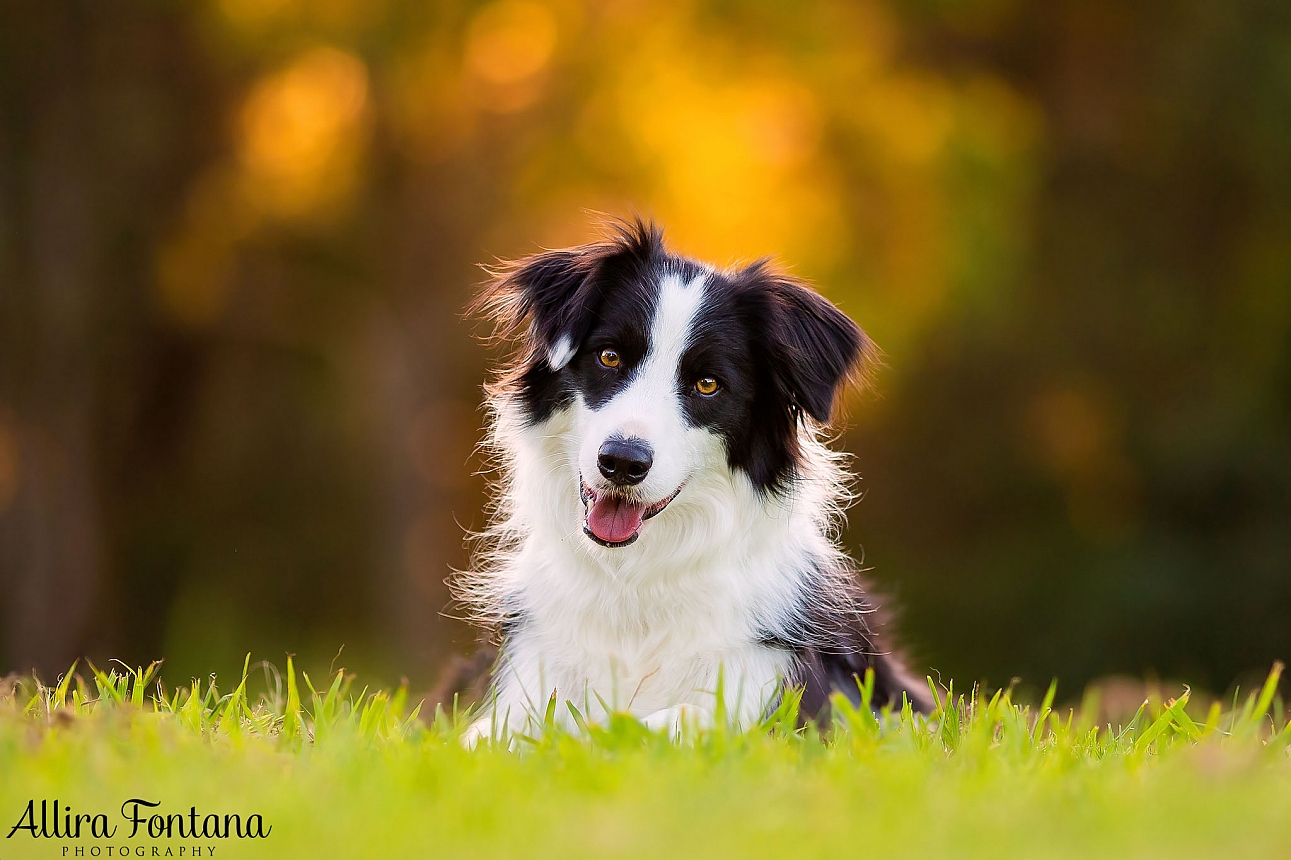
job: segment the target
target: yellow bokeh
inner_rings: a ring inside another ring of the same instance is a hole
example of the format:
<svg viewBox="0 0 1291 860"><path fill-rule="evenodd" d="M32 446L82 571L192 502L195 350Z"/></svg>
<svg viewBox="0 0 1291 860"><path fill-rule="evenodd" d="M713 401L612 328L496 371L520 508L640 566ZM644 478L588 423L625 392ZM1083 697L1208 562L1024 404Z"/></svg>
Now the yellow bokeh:
<svg viewBox="0 0 1291 860"><path fill-rule="evenodd" d="M820 149L824 118L813 91L769 62L757 75L731 73L704 63L713 50L677 21L640 36L632 50L619 59L578 133L588 157L604 163L628 157L645 169L649 180L639 204L665 223L674 239L689 252L724 262L776 253L819 268L829 267L841 250L842 228L838 184L831 161Z"/></svg>
<svg viewBox="0 0 1291 860"><path fill-rule="evenodd" d="M705 25L701 8L692 4L590 4L567 0L498 0L474 9L445 10L369 71L355 54L333 47L314 48L256 82L243 102L235 133L237 172L258 224L325 222L360 188L369 124L376 124L410 164L485 163L503 193L502 216L488 224L481 247L505 255L510 248L584 241L595 231L587 210L657 217L678 249L721 263L776 256L866 321L889 351L899 351L945 313L970 240L952 225L960 199L947 183L948 164L961 151L992 165L1026 157L1026 143L1038 137L1038 112L1002 82L977 76L960 81L922 69L902 56L900 21L879 3L826 3L801 10L803 32L813 33L809 50L788 39L753 39ZM209 276L191 278L193 296L220 296L220 265L208 264ZM178 250L194 261L217 255L207 242ZM291 15L296 0L274 0L274 14Z"/></svg>
<svg viewBox="0 0 1291 860"><path fill-rule="evenodd" d="M389 64L383 83L388 95L386 120L402 156L415 163L439 162L463 150L476 128L476 105L469 91L451 40L447 34L436 32L429 35L415 50L399 56Z"/></svg>
<svg viewBox="0 0 1291 860"><path fill-rule="evenodd" d="M464 48L465 73L477 83L476 98L481 107L492 112L504 113L519 110L535 102L542 93L544 82L540 74L550 63L557 45L558 30L556 17L548 7L525 0L503 0L486 7L474 17L466 34Z"/></svg>
<svg viewBox="0 0 1291 860"><path fill-rule="evenodd" d="M271 223L324 224L342 212L357 188L367 135L364 119L368 96L368 77L363 63L353 55L330 47L316 47L304 52L283 70L267 75L253 86L242 106L235 129L235 159L208 167L189 189L186 208L177 231L161 246L156 259L156 282L158 302L170 318L188 327L207 326L220 319L230 300L241 244L259 228Z"/></svg>
<svg viewBox="0 0 1291 860"><path fill-rule="evenodd" d="M303 54L286 69L257 82L243 105L237 128L238 157L245 172L249 197L269 215L282 218L316 217L327 214L348 197L354 187L366 139L363 116L369 90L365 65L354 55L329 47L318 47Z"/></svg>
<svg viewBox="0 0 1291 860"><path fill-rule="evenodd" d="M465 56L468 67L476 75L487 82L500 85L513 84L531 76L543 69L551 59L556 43L557 30L555 18L550 9L540 4L521 0L504 0L486 7L473 20L467 36Z"/></svg>
<svg viewBox="0 0 1291 860"><path fill-rule="evenodd" d="M1037 137L1037 112L1001 82L979 76L961 81L935 75L901 58L899 23L885 6L864 2L803 8L815 40L808 51L787 40L751 40L705 25L696 6L621 4L569 24L560 6L560 34L549 60L524 60L525 77L516 70L517 91L553 76L550 69L574 70L566 80L545 83L549 103L572 105L574 122L533 127L543 145L516 162L507 217L494 226L489 243L553 246L587 240L595 233L585 209L657 217L677 249L723 264L770 255L787 263L872 327L884 347L899 353L948 310L971 238L955 225L965 198L946 179L965 151L982 163L1023 176L1008 160L1026 163L1026 146ZM453 79L420 76L424 103L442 106L420 124L427 151L468 153L490 130L476 115L533 93L502 95L496 84L472 105L455 92ZM501 32L504 5L485 7L466 33L468 77L481 87L480 32ZM1018 215L1011 198L987 201L1002 238ZM545 47L548 31L540 26L536 40Z"/></svg>

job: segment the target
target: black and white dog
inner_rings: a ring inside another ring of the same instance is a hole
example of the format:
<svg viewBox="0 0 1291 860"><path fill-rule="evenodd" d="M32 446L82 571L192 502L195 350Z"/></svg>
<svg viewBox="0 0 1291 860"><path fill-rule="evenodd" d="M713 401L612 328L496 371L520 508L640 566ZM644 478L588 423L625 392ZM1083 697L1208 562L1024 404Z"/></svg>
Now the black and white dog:
<svg viewBox="0 0 1291 860"><path fill-rule="evenodd" d="M809 288L761 263L726 271L670 253L654 224L618 224L608 241L533 255L497 272L476 305L495 318L501 336L523 336L523 348L487 391L492 421L489 443L500 464L498 509L474 571L459 577L457 593L478 620L502 632L491 696L469 739L538 730L553 694L557 721L573 723L566 700L590 720L604 719L606 709L627 712L675 733L682 725L709 725L718 713L747 728L776 706L786 686L802 686L802 713L818 715L835 689L859 701L858 676L873 667L876 703L909 701L926 711L928 690L908 673L879 639L874 606L835 540L849 480L840 455L823 445L820 431L844 382L873 356L873 345L853 322Z"/></svg>

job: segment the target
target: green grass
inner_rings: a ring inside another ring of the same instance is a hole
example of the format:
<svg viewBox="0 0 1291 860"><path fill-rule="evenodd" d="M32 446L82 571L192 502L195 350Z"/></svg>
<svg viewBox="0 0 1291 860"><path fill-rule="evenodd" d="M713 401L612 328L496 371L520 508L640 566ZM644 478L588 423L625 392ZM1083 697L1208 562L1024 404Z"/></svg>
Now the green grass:
<svg viewBox="0 0 1291 860"><path fill-rule="evenodd" d="M1053 690L1037 708L1015 705L1009 693L940 695L940 709L929 719L900 711L879 716L840 705L830 732L796 731L792 701L754 732L713 730L676 745L625 717L577 736L555 732L519 743L519 751L462 749L456 738L462 721L411 709L405 692L360 692L343 673L314 685L289 663L287 671L263 695L249 696L247 672L232 693L204 684L167 692L147 670L70 673L53 689L28 681L0 700L0 860L75 856L76 847L142 856L188 856L195 844L216 858L301 857L865 857L877 855L1096 857L1291 857L1291 731L1275 693L1280 667L1249 697L1194 712L1186 698L1146 704L1123 726L1095 725L1078 711L1052 711ZM265 839L130 838L120 806L135 797L162 803L157 813L260 815L272 831ZM4 839L32 801L56 799L77 813L104 813L119 830L112 839L35 839L24 829Z"/></svg>

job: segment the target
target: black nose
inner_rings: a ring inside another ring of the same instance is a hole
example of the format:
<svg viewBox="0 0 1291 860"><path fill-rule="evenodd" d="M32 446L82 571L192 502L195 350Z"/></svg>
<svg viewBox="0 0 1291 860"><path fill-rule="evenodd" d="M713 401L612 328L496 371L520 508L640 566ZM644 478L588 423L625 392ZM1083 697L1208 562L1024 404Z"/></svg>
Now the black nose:
<svg viewBox="0 0 1291 860"><path fill-rule="evenodd" d="M646 476L653 462L651 447L640 439L611 438L605 441L599 449L598 466L601 473L604 477L619 486L630 486L640 483Z"/></svg>

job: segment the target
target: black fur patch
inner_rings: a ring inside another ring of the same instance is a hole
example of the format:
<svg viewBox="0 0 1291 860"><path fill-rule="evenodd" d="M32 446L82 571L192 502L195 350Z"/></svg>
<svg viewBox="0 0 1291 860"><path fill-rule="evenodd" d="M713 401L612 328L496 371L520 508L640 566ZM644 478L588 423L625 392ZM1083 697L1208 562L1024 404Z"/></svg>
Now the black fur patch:
<svg viewBox="0 0 1291 860"><path fill-rule="evenodd" d="M687 413L693 423L715 428L725 438L731 467L744 470L759 489L772 492L785 489L798 461L798 423L805 414L821 422L829 421L836 396L852 369L870 356L874 348L858 326L825 300L799 282L772 271L764 261L732 273L711 275L695 328L693 343L682 360L682 387L686 397ZM717 377L723 389L712 399L695 394L693 380L706 373Z"/></svg>
<svg viewBox="0 0 1291 860"><path fill-rule="evenodd" d="M524 353L498 384L517 391L533 423L541 423L573 399L572 363L555 369L550 362L551 351L564 341L579 349L574 360L586 359L586 341L607 308L618 307L623 300L633 298L648 331L648 309L654 302L641 293L657 289L646 273L663 258L662 236L656 227L638 222L622 226L608 241L537 254L502 267L472 306L472 311L493 317L496 324L495 335L506 340L527 327Z"/></svg>
<svg viewBox="0 0 1291 860"><path fill-rule="evenodd" d="M794 674L786 683L802 688L801 713L805 719L822 720L828 716L829 698L835 692L842 692L856 707L861 704L860 684L868 669L873 669L875 676L871 705L877 709L888 704L899 707L904 696L916 711L928 713L932 704L927 687L908 672L900 657L891 650L881 633L883 619L877 607L853 576L848 592L839 595L836 582L827 582L822 575L817 585L799 596L799 603L791 618L767 625L760 639L762 644L787 651L794 656Z"/></svg>

